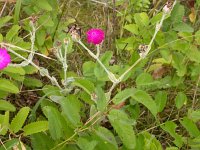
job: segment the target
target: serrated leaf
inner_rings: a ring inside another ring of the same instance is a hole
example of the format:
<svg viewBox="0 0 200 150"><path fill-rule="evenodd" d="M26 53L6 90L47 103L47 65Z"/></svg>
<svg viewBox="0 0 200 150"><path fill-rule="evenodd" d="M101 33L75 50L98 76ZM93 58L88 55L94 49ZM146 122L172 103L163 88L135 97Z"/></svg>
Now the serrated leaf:
<svg viewBox="0 0 200 150"><path fill-rule="evenodd" d="M14 94L19 93L19 91L18 87L17 87L10 81L6 79L0 79L0 84L1 82L0 86L0 90L11 93L16 93Z"/></svg>
<svg viewBox="0 0 200 150"><path fill-rule="evenodd" d="M189 25L183 22L175 24L173 30L181 32L188 32L191 33L189 32L194 32L194 29Z"/></svg>
<svg viewBox="0 0 200 150"><path fill-rule="evenodd" d="M182 92L179 92L176 97L175 100L176 106L179 110L185 103L186 105L187 100L187 96Z"/></svg>
<svg viewBox="0 0 200 150"><path fill-rule="evenodd" d="M5 135L7 132L9 125L9 111L6 111L3 117L2 121L0 125L1 125L0 128L0 135Z"/></svg>
<svg viewBox="0 0 200 150"><path fill-rule="evenodd" d="M177 75L182 77L183 76L186 74L187 70L185 63L185 59L184 61L185 56L184 56L180 53L173 53L173 64L172 62L173 67L177 69Z"/></svg>
<svg viewBox="0 0 200 150"><path fill-rule="evenodd" d="M1 17L0 20L0 28L6 24L6 23L12 19L12 17L10 16L4 16L6 17Z"/></svg>
<svg viewBox="0 0 200 150"><path fill-rule="evenodd" d="M200 109L196 110L193 110L189 109L188 112L188 118L189 118L195 122L199 121L200 119Z"/></svg>
<svg viewBox="0 0 200 150"><path fill-rule="evenodd" d="M185 53L186 55L190 60L195 62L200 63L200 58L199 60L200 56L200 52L198 48L194 45L191 45L187 52Z"/></svg>
<svg viewBox="0 0 200 150"><path fill-rule="evenodd" d="M182 137L175 132L175 130L177 126L174 122L170 121L166 121L168 122L165 122L165 124L161 126L161 128L170 134L175 140L173 141L175 145L179 147L179 148L182 147L183 143L183 141Z"/></svg>
<svg viewBox="0 0 200 150"><path fill-rule="evenodd" d="M77 144L80 148L82 150L95 150L95 146L96 146L98 142L93 140L94 141L90 141L85 138L81 137L80 137L77 142Z"/></svg>
<svg viewBox="0 0 200 150"><path fill-rule="evenodd" d="M135 133L132 126L132 120L130 120L126 114L124 112L120 110L113 110L115 109L111 110L108 116L109 119L111 124L118 134L122 141L125 146L129 149L134 149L136 145L136 140Z"/></svg>
<svg viewBox="0 0 200 150"><path fill-rule="evenodd" d="M52 19L54 19L49 16L51 16L50 13L46 13L42 15L41 16L38 21L38 23L44 26L45 27L50 28L48 27L53 27L54 25L54 23ZM46 40L48 40L47 38Z"/></svg>
<svg viewBox="0 0 200 150"><path fill-rule="evenodd" d="M15 139L8 140L7 142L0 146L0 150L5 150L6 147L6 150L12 150L13 147L19 144L19 139L13 138Z"/></svg>
<svg viewBox="0 0 200 150"><path fill-rule="evenodd" d="M63 129L62 125L60 112L55 108L50 106L47 106L42 109L46 112L49 124L49 129L51 136L54 140L59 139L63 136L63 132L62 127Z"/></svg>
<svg viewBox="0 0 200 150"><path fill-rule="evenodd" d="M80 104L77 98L73 95L69 95L68 97L62 99L60 102L61 107L66 120L68 122L72 125L71 126L75 128L80 126L81 125L80 118L80 113L79 115L80 109Z"/></svg>
<svg viewBox="0 0 200 150"><path fill-rule="evenodd" d="M24 69L26 74L33 74L38 72L38 71L35 67L28 65L22 68Z"/></svg>
<svg viewBox="0 0 200 150"><path fill-rule="evenodd" d="M23 128L24 132L24 134L25 136L35 134L33 133L37 133L48 130L48 121L36 121L38 122L34 122L27 125Z"/></svg>
<svg viewBox="0 0 200 150"><path fill-rule="evenodd" d="M10 42L11 42L14 36L18 34L18 32L21 27L17 25L13 25L11 29L7 32L6 36L6 40Z"/></svg>
<svg viewBox="0 0 200 150"><path fill-rule="evenodd" d="M181 119L180 122L189 133L191 137L198 137L200 134L200 132L196 125L193 121L186 117L184 117L182 121Z"/></svg>
<svg viewBox="0 0 200 150"><path fill-rule="evenodd" d="M45 30L42 29L40 30L36 33L36 37L38 45L41 46L44 44L46 36L46 34Z"/></svg>
<svg viewBox="0 0 200 150"><path fill-rule="evenodd" d="M15 133L19 131L22 127L29 113L30 109L29 107L24 107L22 108L21 108L19 112L17 114L12 121L10 126L10 130Z"/></svg>
<svg viewBox="0 0 200 150"><path fill-rule="evenodd" d="M149 18L147 14L148 13L143 12L141 13L137 13L134 15L134 19L136 23L139 27L143 27L148 25L149 23Z"/></svg>
<svg viewBox="0 0 200 150"><path fill-rule="evenodd" d="M119 104L127 99L132 96L135 90L134 88L129 88L131 89L126 89L118 93L114 96L113 101L115 104Z"/></svg>
<svg viewBox="0 0 200 150"><path fill-rule="evenodd" d="M140 34L139 33L138 30L138 26L135 24L127 24L129 25L125 25L124 28L125 29L136 35Z"/></svg>
<svg viewBox="0 0 200 150"><path fill-rule="evenodd" d="M32 135L31 136L31 145L32 145L34 150L49 150L54 147L54 141L49 137L50 136L44 133L37 133Z"/></svg>
<svg viewBox="0 0 200 150"><path fill-rule="evenodd" d="M42 9L49 11L53 10L52 9L51 5L48 3L48 0L37 0L35 3L36 6Z"/></svg>
<svg viewBox="0 0 200 150"><path fill-rule="evenodd" d="M155 136L147 132L145 132L142 134L144 137L144 150L163 150L161 143L155 138Z"/></svg>
<svg viewBox="0 0 200 150"><path fill-rule="evenodd" d="M144 91L140 90L139 90L135 92L132 96L135 100L147 107L154 116L155 117L156 117L157 111L157 107L155 102L151 97L149 94Z"/></svg>
<svg viewBox="0 0 200 150"><path fill-rule="evenodd" d="M21 67L7 66L9 67L7 67L2 71L5 72L12 73L21 75L25 75L25 72L23 68Z"/></svg>
<svg viewBox="0 0 200 150"><path fill-rule="evenodd" d="M173 23L178 23L182 22L182 19L184 15L185 11L184 6L179 3L177 3L174 7L171 13L171 17L170 17Z"/></svg>
<svg viewBox="0 0 200 150"><path fill-rule="evenodd" d="M166 104L167 100L167 92L163 91L159 91L155 96L155 101L157 108L158 112L162 112Z"/></svg>
<svg viewBox="0 0 200 150"><path fill-rule="evenodd" d="M166 150L179 150L179 148L177 147L167 147Z"/></svg>
<svg viewBox="0 0 200 150"><path fill-rule="evenodd" d="M136 80L136 84L138 87L142 86L151 85L153 82L153 77L148 73L143 73L139 75Z"/></svg>
<svg viewBox="0 0 200 150"><path fill-rule="evenodd" d="M77 80L76 80L72 83L73 85L81 88L85 91L90 95L93 93L94 93L95 89L94 85L91 81L84 79L79 79Z"/></svg>
<svg viewBox="0 0 200 150"><path fill-rule="evenodd" d="M22 1L23 0L17 0L15 6L14 19L14 24L18 24L20 12Z"/></svg>
<svg viewBox="0 0 200 150"><path fill-rule="evenodd" d="M28 87L42 87L43 85L42 81L35 78L27 77L24 79L24 85Z"/></svg>
<svg viewBox="0 0 200 150"><path fill-rule="evenodd" d="M0 100L0 110L9 111L15 111L16 110L15 106L11 104L11 103L5 100Z"/></svg>
<svg viewBox="0 0 200 150"><path fill-rule="evenodd" d="M112 150L115 149L117 150L118 148L118 146L114 136L111 131L110 131L106 128L100 126L96 131L95 129L95 134L103 141L104 141L105 144L109 144L112 145Z"/></svg>

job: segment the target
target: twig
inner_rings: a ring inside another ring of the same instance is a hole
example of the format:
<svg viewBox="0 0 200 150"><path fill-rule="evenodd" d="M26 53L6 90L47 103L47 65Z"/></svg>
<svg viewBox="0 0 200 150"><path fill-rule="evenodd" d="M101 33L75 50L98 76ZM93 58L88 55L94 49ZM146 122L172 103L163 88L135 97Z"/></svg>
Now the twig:
<svg viewBox="0 0 200 150"><path fill-rule="evenodd" d="M7 0L6 0L0 13L0 19L2 15L4 11L4 9L5 9L7 4Z"/></svg>
<svg viewBox="0 0 200 150"><path fill-rule="evenodd" d="M192 109L196 108L195 107L196 101L196 97L199 84L200 80L200 73L198 79L199 80L197 80L195 89L193 97L192 105Z"/></svg>

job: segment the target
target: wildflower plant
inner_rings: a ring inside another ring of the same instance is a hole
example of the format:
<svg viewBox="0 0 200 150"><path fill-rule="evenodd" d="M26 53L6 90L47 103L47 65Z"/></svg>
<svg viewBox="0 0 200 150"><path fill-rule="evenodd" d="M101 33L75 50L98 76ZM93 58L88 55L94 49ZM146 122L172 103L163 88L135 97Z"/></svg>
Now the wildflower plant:
<svg viewBox="0 0 200 150"><path fill-rule="evenodd" d="M53 150L58 149L109 149L113 150L122 149L156 149L163 150L162 138L163 133L168 134L172 137L170 143L166 147L169 149L178 149L188 146L192 148L198 147L200 131L196 124L199 120L199 115L198 100L196 99L200 80L199 61L200 52L197 48L199 43L199 31L195 32L195 36L191 35L191 27L183 22L178 22L183 17L184 11L183 6L178 1L167 2L160 11L151 18L144 12L136 14L130 19L131 15L124 12L123 17L125 23L120 31L121 35L129 36L130 34L122 34L127 30L132 36L116 40L116 48L123 53L131 52L132 58L125 64L117 62L116 64L110 63L114 53L108 50L103 52L99 49L106 39L105 30L98 28L89 29L86 33L81 33L78 27L71 28L65 33L63 24L58 22L62 20L59 16L59 7L57 0L43 0L38 2L33 1L27 2L17 1L15 7L14 24L6 34L0 34L0 99L0 109L2 113L0 116L0 136L1 148L6 149L10 147L17 148L49 149ZM171 119L172 110L167 119L162 116L167 106L168 94L167 92L171 90L177 90L174 97L175 103L173 107L177 109L179 113L189 100L188 96L181 90L185 88L184 81L186 75L197 80L191 106L184 115L180 114L178 118ZM5 100L12 94L22 94L24 89L28 88L32 89L39 88L39 98L32 107L23 105L13 117L9 117L9 114L16 111L16 106ZM77 65L78 59L71 63L69 56L77 49L85 56L89 55L93 60L83 62L81 70L77 69L76 73L72 68ZM30 17L24 20L23 27L18 25L20 9L24 5L23 11ZM171 67L174 71L173 75L164 76L166 72L162 71L164 67ZM18 35L21 28L28 33L25 40ZM187 135L176 132L177 125L182 126L181 130L186 130L189 134ZM36 75L44 80L48 79L50 82L43 82L38 79L31 79L30 74ZM139 1L134 3L137 13L140 10L142 2ZM55 65L51 68L43 66L43 61L47 61ZM12 19L7 15L1 21L7 23ZM146 123L138 119L142 116L149 119ZM145 1L145 12L150 4L150 1ZM173 22L171 29L168 25L168 22ZM190 68L186 67L187 62L191 64ZM23 140L28 137L30 143ZM103 2L92 1L97 3L104 4ZM122 5L120 0L116 5ZM66 5L62 5L64 11ZM36 16L29 16L36 13ZM180 29L183 24L184 29ZM33 10L31 6L35 6ZM86 41L82 37L86 37ZM159 129L159 133L155 132Z"/></svg>

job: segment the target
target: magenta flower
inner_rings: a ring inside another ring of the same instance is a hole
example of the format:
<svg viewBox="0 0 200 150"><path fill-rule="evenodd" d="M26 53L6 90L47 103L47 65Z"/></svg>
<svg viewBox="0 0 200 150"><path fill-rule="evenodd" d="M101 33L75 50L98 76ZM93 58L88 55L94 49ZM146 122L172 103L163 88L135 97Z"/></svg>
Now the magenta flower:
<svg viewBox="0 0 200 150"><path fill-rule="evenodd" d="M87 39L88 43L93 43L95 45L99 44L104 40L105 36L104 31L100 29L91 29L89 30L88 30L86 34L87 34Z"/></svg>
<svg viewBox="0 0 200 150"><path fill-rule="evenodd" d="M0 48L0 70L2 70L8 66L8 65L11 61L10 55L8 54L6 49L2 48Z"/></svg>

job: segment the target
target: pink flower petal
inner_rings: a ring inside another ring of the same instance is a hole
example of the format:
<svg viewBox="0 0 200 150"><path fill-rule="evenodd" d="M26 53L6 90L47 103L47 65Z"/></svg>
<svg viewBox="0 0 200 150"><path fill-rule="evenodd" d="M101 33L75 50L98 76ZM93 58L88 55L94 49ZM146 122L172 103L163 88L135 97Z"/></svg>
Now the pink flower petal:
<svg viewBox="0 0 200 150"><path fill-rule="evenodd" d="M95 45L99 44L104 40L105 36L104 31L100 29L91 29L89 30L88 30L86 34L87 34L87 39L88 43L93 43Z"/></svg>

